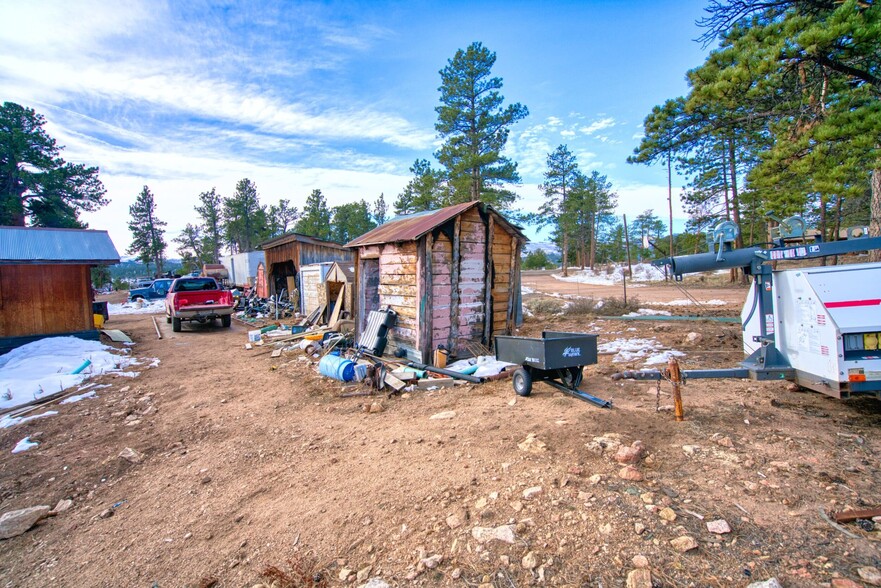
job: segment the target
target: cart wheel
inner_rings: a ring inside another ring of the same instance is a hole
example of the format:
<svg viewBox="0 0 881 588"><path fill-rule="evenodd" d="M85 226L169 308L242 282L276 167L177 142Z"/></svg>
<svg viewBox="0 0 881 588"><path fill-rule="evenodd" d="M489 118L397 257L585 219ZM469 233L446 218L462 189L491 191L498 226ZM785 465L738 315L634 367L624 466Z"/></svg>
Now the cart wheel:
<svg viewBox="0 0 881 588"><path fill-rule="evenodd" d="M577 367L565 368L560 371L561 381L562 379L564 384L573 390L581 385L581 380L584 379L584 373L580 365Z"/></svg>
<svg viewBox="0 0 881 588"><path fill-rule="evenodd" d="M514 372L513 379L513 387L515 392L518 396L527 397L530 395L532 388L532 378L530 373L524 368L519 368Z"/></svg>

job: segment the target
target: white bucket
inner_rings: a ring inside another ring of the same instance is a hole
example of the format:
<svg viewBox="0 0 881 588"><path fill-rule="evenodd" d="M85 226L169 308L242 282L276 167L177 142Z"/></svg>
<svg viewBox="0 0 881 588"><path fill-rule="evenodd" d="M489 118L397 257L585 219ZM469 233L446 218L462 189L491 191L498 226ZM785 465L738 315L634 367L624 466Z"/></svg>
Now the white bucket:
<svg viewBox="0 0 881 588"><path fill-rule="evenodd" d="M252 330L248 332L248 341L252 343L259 343L261 340L261 334L260 330Z"/></svg>

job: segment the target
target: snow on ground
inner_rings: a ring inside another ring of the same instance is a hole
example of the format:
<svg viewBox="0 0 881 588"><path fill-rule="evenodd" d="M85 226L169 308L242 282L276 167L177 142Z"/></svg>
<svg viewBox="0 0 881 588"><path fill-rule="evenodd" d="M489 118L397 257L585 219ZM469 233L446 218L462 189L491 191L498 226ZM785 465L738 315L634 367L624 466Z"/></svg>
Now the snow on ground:
<svg viewBox="0 0 881 588"><path fill-rule="evenodd" d="M569 277L564 277L560 274L551 274L554 278L562 281L601 285L612 285L622 282L624 276L625 266L616 266L611 271L600 268L570 271ZM632 266L633 273L628 282L639 282L663 280L664 276L663 271L647 263L640 263Z"/></svg>
<svg viewBox="0 0 881 588"><path fill-rule="evenodd" d="M674 306L690 306L695 304L695 301L684 299L679 299L667 302L649 302L647 303L653 305ZM698 301L698 304L708 306L723 306L729 303L725 301L716 299L705 301Z"/></svg>
<svg viewBox="0 0 881 588"><path fill-rule="evenodd" d="M141 300L133 302L128 302L117 304L108 304L108 315L115 315L138 314L153 314L165 312L165 299L160 299L156 300Z"/></svg>
<svg viewBox="0 0 881 588"><path fill-rule="evenodd" d="M97 396L97 392L93 390L82 394L67 397L59 403L62 404L68 404L73 403L89 398L93 398Z"/></svg>
<svg viewBox="0 0 881 588"><path fill-rule="evenodd" d="M521 293L522 295L533 294L534 290L531 288L527 286L523 285L521 285Z"/></svg>
<svg viewBox="0 0 881 588"><path fill-rule="evenodd" d="M636 311L623 315L625 317L650 316L671 316L671 312L663 310L641 308Z"/></svg>
<svg viewBox="0 0 881 588"><path fill-rule="evenodd" d="M51 411L25 417L15 417L7 415L0 419L0 429L8 428L28 421L50 416L57 415L59 411Z"/></svg>
<svg viewBox="0 0 881 588"><path fill-rule="evenodd" d="M643 359L644 365L654 365L666 363L670 357L680 357L685 355L684 353L673 349L665 350L660 342L653 338L632 338L628 339L618 339L598 345L598 352L603 353L614 353L613 362L620 363Z"/></svg>
<svg viewBox="0 0 881 588"><path fill-rule="evenodd" d="M34 447L38 446L38 442L32 442L29 437L25 437L17 443L15 447L13 448L12 453L18 453L26 451Z"/></svg>
<svg viewBox="0 0 881 588"><path fill-rule="evenodd" d="M80 384L87 379L95 375L110 373L125 376L137 373L122 370L141 364L137 359L117 353L115 349L95 341L88 341L73 337L52 337L33 342L18 348L0 357L0 409L12 408ZM92 361L80 374L71 374L86 360Z"/></svg>

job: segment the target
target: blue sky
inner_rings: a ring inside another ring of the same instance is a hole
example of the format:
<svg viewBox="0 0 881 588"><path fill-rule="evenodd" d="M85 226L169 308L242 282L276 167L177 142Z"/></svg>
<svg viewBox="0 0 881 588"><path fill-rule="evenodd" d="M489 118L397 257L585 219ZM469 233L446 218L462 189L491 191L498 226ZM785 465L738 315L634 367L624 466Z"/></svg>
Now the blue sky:
<svg viewBox="0 0 881 588"><path fill-rule="evenodd" d="M641 137L642 121L653 106L687 91L684 73L702 62L707 52L695 40L705 1L457 2L183 2L78 0L0 3L0 28L0 100L17 102L46 115L48 131L65 147L65 159L99 166L111 205L82 217L94 228L107 229L121 253L129 244L128 209L145 183L156 196L158 216L168 223L167 237L174 237L186 223L198 221L193 207L200 192L216 187L220 195L231 196L236 182L246 176L255 182L264 205L286 197L300 208L312 189L321 188L331 206L363 198L371 202L382 192L390 205L410 178L408 169L416 158L430 158L439 145L434 129L440 71L457 50L478 40L498 55L493 73L503 79L505 101L526 104L531 115L513 127L506 154L518 162L523 184L517 188L522 210L536 210L547 153L564 143L577 155L581 169L606 174L619 194L619 211L633 216L649 208L666 218L666 171L661 167L629 166L625 161ZM674 178L675 217L684 217L677 204L682 179Z"/></svg>

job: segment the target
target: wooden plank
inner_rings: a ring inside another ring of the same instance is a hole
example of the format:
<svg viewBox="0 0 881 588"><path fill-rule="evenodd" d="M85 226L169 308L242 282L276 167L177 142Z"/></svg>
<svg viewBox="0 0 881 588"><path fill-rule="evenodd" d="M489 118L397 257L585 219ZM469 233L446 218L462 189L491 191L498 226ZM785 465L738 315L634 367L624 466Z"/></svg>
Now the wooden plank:
<svg viewBox="0 0 881 588"><path fill-rule="evenodd" d="M451 302L450 306L451 328L450 339L456 342L458 335L459 290L459 281L460 243L459 236L461 229L461 215L455 218L454 223L452 246L452 252L453 258L451 266Z"/></svg>
<svg viewBox="0 0 881 588"><path fill-rule="evenodd" d="M432 308L433 301L432 280L433 276L432 261L433 236L429 232L420 242L422 249L422 277L420 287L421 292L420 307L420 315L419 338L417 342L417 349L421 352L423 361L427 361L431 356L433 342L431 337L433 313Z"/></svg>
<svg viewBox="0 0 881 588"><path fill-rule="evenodd" d="M415 274L386 274L384 275L380 274L379 279L379 284L392 285L404 284L416 286Z"/></svg>
<svg viewBox="0 0 881 588"><path fill-rule="evenodd" d="M484 311L491 316L493 299L492 294L492 283L493 269L492 265L494 238L494 216L490 214L487 222L486 237L486 246L485 279L484 292L485 290ZM488 320L484 322L484 344L489 346L491 339L491 332L492 326Z"/></svg>
<svg viewBox="0 0 881 588"><path fill-rule="evenodd" d="M453 387L456 381L452 378L427 378L418 381L416 386L420 389L428 389L433 387L444 388Z"/></svg>
<svg viewBox="0 0 881 588"><path fill-rule="evenodd" d="M380 262L380 276L395 275L410 275L415 277L417 270L415 262L411 263L384 263Z"/></svg>
<svg viewBox="0 0 881 588"><path fill-rule="evenodd" d="M387 385L397 392L399 392L405 388L407 384L396 377L389 372L385 375L384 382Z"/></svg>
<svg viewBox="0 0 881 588"><path fill-rule="evenodd" d="M328 324L331 325L335 325L339 319L345 292L346 288L345 282L340 290L329 321Z"/></svg>
<svg viewBox="0 0 881 588"><path fill-rule="evenodd" d="M406 296L416 298L418 289L415 284L385 284L381 282L379 286L379 293L383 296Z"/></svg>
<svg viewBox="0 0 881 588"><path fill-rule="evenodd" d="M390 254L394 252L401 255L411 255L415 258L417 254L417 243L414 241L405 241L407 242L395 243L387 243L382 246L382 254Z"/></svg>
<svg viewBox="0 0 881 588"><path fill-rule="evenodd" d="M415 342L417 334L417 330L414 328L405 328L396 326L388 331L390 339L394 339L400 341Z"/></svg>
<svg viewBox="0 0 881 588"><path fill-rule="evenodd" d="M447 308L451 305L452 298L450 294L449 289L443 290L443 294L438 294L438 290L434 288L433 300L432 307L436 309L441 308Z"/></svg>
<svg viewBox="0 0 881 588"><path fill-rule="evenodd" d="M399 316L417 319L417 313L415 305L411 306L403 306L389 305L391 309L395 311ZM382 305L388 304L383 302Z"/></svg>
<svg viewBox="0 0 881 588"><path fill-rule="evenodd" d="M520 273L520 250L521 244L519 239L512 239L513 244L509 274L509 286L512 290L520 287L519 279ZM511 334L514 330L514 318L515 313L514 302L516 298L516 293L512 291L508 298L507 305L506 334Z"/></svg>

